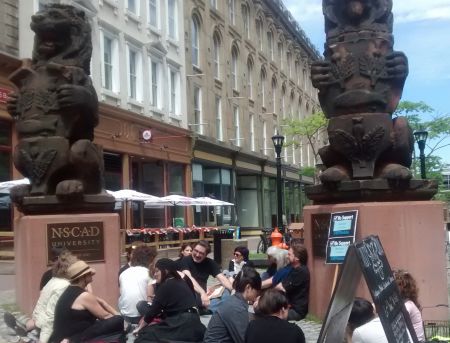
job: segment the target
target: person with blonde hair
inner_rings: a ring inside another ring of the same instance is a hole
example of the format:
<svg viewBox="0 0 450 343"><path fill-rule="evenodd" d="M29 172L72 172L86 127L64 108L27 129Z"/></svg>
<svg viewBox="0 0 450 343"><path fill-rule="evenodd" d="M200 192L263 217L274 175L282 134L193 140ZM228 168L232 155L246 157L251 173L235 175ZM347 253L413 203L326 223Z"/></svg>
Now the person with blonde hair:
<svg viewBox="0 0 450 343"><path fill-rule="evenodd" d="M418 289L417 284L415 280L409 272L399 269L401 270L394 270L394 277L399 290L403 300L406 308L408 312L419 342L424 342L425 338L423 322L420 309L421 307L418 301Z"/></svg>
<svg viewBox="0 0 450 343"><path fill-rule="evenodd" d="M77 261L76 256L72 255L70 251L63 249L60 253L52 268L52 277L41 290L39 298L33 311L32 318L28 320L25 326L20 333L24 336L27 332L36 328L40 329L39 338L39 342L43 343L47 343L53 330L53 326L55 310L56 305L61 295L70 284L67 272L70 266ZM20 325L12 314L5 313L5 322L10 326L15 326L20 329Z"/></svg>

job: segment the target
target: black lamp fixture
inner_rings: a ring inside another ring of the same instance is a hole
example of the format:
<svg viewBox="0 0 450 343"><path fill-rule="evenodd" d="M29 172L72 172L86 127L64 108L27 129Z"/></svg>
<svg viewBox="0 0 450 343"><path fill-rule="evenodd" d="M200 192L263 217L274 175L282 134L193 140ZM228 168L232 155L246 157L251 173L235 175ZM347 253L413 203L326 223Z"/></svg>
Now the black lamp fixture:
<svg viewBox="0 0 450 343"><path fill-rule="evenodd" d="M283 221L282 216L283 212L282 205L282 193L281 170L281 152L284 142L285 137L281 135L277 132L272 138L276 154L277 179L277 203L278 207L277 214L277 225L279 230L283 230Z"/></svg>
<svg viewBox="0 0 450 343"><path fill-rule="evenodd" d="M414 132L414 136L419 148L420 154L420 161L421 177L422 179L426 179L425 163L425 156L424 152L428 135L428 131L423 130L419 130Z"/></svg>

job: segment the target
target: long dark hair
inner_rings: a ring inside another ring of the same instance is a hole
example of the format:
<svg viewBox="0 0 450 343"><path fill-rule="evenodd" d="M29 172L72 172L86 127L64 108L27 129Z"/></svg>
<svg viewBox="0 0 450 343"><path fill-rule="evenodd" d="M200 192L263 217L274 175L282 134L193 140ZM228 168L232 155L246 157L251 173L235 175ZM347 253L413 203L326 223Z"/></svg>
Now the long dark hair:
<svg viewBox="0 0 450 343"><path fill-rule="evenodd" d="M161 258L163 259L160 259L156 262L155 267L160 270L161 274L161 283L163 283L168 279L170 278L181 279L181 277L177 271L176 266L177 268L176 262L172 260L165 258Z"/></svg>
<svg viewBox="0 0 450 343"><path fill-rule="evenodd" d="M254 289L261 290L261 278L258 272L254 268L244 265L241 271L237 274L233 283L233 287L238 293L242 293L245 291L245 287L248 285Z"/></svg>

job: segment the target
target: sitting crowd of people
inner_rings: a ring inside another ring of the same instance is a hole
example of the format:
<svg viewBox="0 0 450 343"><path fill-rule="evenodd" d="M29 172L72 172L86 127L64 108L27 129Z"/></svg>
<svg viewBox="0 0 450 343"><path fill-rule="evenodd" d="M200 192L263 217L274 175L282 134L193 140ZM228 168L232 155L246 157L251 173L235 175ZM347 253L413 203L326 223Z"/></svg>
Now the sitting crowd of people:
<svg viewBox="0 0 450 343"><path fill-rule="evenodd" d="M298 242L293 241L289 250L290 269L279 276L273 275L278 281L271 290L263 293L261 277L249 260L249 250L242 246L235 248L227 271L222 271L219 265L207 255L212 251L209 242L201 240L193 245L182 245L178 261L165 258L158 259L156 249L142 244L136 244L128 250L128 262L120 269L118 279L120 292L117 309L95 294L91 285L96 272L92 267L66 250L60 252L51 270L44 273L41 292L31 319L25 324L19 323L13 315L5 312L5 323L23 334L35 329L39 333L37 342L46 343L108 342L125 341L126 335L132 332L136 335L135 342L179 341L192 342L264 342L254 331L247 332L251 319L262 320L266 317L274 317L267 322L274 323L287 319L291 308L302 316L306 315L309 289L309 273L298 273L306 267L305 248ZM291 326L281 325L279 334L290 331L290 338L285 342L304 342L304 336L299 327L295 331ZM212 296L208 283L209 278L215 279L224 290L220 295ZM212 314L207 328L201 323L200 315Z"/></svg>
<svg viewBox="0 0 450 343"><path fill-rule="evenodd" d="M94 293L91 284L96 272L92 267L66 250L60 252L51 269L51 278L46 271L41 282L42 289L31 319L25 324L20 324L12 314L5 313L5 323L22 334L37 329L39 343L118 342L125 342L127 335L133 333L137 343L168 341L199 342L263 342L274 342L281 337L285 343L305 343L304 333L299 326L288 322L304 319L308 312L310 277L307 265L308 252L300 240L292 239L286 252L278 251L276 247L268 251L269 266L267 271L260 275L249 260L249 250L245 247L235 247L228 271L222 271L219 265L207 255L211 252L209 242L201 240L191 246L186 244L181 247L179 259L157 258L157 250L144 244L136 245L129 250L129 261L119 272L120 295L116 309ZM357 297L354 302L347 329L347 342L387 342L381 323L371 302ZM408 272L400 270L393 273L420 343L425 340L415 281ZM212 297L210 278L214 278L225 291ZM203 325L200 316L207 314L212 315L207 326Z"/></svg>

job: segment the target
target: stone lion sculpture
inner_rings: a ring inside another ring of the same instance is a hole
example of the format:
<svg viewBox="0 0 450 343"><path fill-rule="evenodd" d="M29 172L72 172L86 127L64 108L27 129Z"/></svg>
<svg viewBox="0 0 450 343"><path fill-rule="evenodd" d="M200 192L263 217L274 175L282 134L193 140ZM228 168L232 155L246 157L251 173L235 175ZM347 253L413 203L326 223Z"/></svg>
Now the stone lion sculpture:
<svg viewBox="0 0 450 343"><path fill-rule="evenodd" d="M93 143L94 129L98 122L98 99L90 78L90 61L92 49L91 36L91 29L84 12L67 5L53 4L32 16L31 28L35 34L32 60L25 60L23 66L11 75L10 80L19 88L10 98L7 105L8 112L15 120L19 142L14 151L14 165L22 174L30 179L31 184L18 186L11 191L11 199L18 204L23 204L25 198L39 196L56 196L58 200L66 202L82 198L87 194L103 194L103 161L101 148Z"/></svg>

